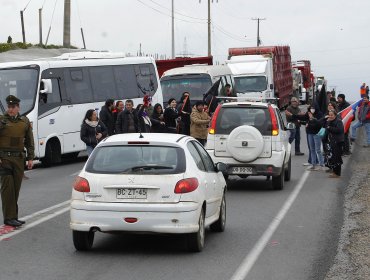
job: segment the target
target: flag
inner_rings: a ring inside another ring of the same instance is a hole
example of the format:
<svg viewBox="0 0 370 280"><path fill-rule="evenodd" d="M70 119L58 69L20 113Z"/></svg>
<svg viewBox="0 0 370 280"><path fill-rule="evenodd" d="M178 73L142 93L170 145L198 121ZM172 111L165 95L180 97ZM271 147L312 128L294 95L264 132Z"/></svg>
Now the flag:
<svg viewBox="0 0 370 280"><path fill-rule="evenodd" d="M320 90L320 91L317 96L317 105L319 106L319 110L325 115L327 111L328 101L327 93L326 92L326 88L325 84L323 84Z"/></svg>
<svg viewBox="0 0 370 280"><path fill-rule="evenodd" d="M343 123L344 129L344 133L347 133L351 124L352 120L354 119L355 113L358 107L361 105L362 99L361 99L339 112L339 115Z"/></svg>
<svg viewBox="0 0 370 280"><path fill-rule="evenodd" d="M218 89L221 82L221 77L219 80L214 83L208 91L204 94L203 101L208 107L209 113L212 114L215 110L217 108L218 102L216 97L218 96Z"/></svg>

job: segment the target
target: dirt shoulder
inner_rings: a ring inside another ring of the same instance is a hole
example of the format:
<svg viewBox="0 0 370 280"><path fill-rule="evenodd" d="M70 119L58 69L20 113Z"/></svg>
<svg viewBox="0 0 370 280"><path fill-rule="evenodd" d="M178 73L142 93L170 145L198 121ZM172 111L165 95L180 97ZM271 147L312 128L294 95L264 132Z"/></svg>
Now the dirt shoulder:
<svg viewBox="0 0 370 280"><path fill-rule="evenodd" d="M337 255L333 264L325 279L326 280L342 280L346 279L351 280L370 279L370 148L366 148L362 147L363 140L359 138L354 147L349 166L351 174L351 178L345 192L344 213L344 218L338 248Z"/></svg>

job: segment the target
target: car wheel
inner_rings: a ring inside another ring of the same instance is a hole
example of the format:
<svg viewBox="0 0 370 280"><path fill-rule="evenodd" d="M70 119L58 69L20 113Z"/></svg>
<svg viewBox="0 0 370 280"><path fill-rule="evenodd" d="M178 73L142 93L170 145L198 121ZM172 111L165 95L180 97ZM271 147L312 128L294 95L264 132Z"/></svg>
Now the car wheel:
<svg viewBox="0 0 370 280"><path fill-rule="evenodd" d="M284 180L286 181L290 181L291 177L291 155L288 162L288 166L286 170L285 171L285 175Z"/></svg>
<svg viewBox="0 0 370 280"><path fill-rule="evenodd" d="M219 219L217 221L210 225L210 229L213 231L218 232L222 232L225 230L226 220L226 204L225 193L222 198L221 204L220 207Z"/></svg>
<svg viewBox="0 0 370 280"><path fill-rule="evenodd" d="M272 179L272 186L274 190L282 190L284 187L284 178L285 172L286 171L282 170L280 175L276 176L273 176Z"/></svg>
<svg viewBox="0 0 370 280"><path fill-rule="evenodd" d="M94 238L94 232L92 231L86 232L78 231L74 231L73 229L73 242L76 250L81 251L87 251L91 249L93 244Z"/></svg>
<svg viewBox="0 0 370 280"><path fill-rule="evenodd" d="M205 237L205 220L204 209L202 208L198 222L199 228L197 232L189 234L187 238L188 247L189 251L194 252L200 252L202 251L204 247Z"/></svg>

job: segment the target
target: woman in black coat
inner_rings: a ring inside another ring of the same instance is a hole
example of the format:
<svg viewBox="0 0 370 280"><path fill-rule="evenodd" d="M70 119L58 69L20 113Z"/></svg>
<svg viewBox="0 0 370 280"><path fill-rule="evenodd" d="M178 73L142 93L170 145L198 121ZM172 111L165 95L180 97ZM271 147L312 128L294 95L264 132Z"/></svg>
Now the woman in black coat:
<svg viewBox="0 0 370 280"><path fill-rule="evenodd" d="M180 118L181 116L180 129L180 133L186 135L190 135L190 116L192 112L190 97L190 93L188 92L184 92L180 100L179 104L177 108Z"/></svg>
<svg viewBox="0 0 370 280"><path fill-rule="evenodd" d="M89 109L86 113L83 121L81 127L80 135L80 139L86 144L86 148L88 155L89 156L100 141L105 138L108 134L108 131L104 123L99 120L98 119L96 111L92 109Z"/></svg>
<svg viewBox="0 0 370 280"><path fill-rule="evenodd" d="M327 133L327 138L328 142L326 143L327 147L327 152L325 156L326 164L333 172L329 177L332 178L336 178L340 177L341 173L341 166L343 163L341 155L342 155L342 147L344 143L344 129L342 121L337 117L337 112L331 108L328 112L328 117L325 125Z"/></svg>
<svg viewBox="0 0 370 280"><path fill-rule="evenodd" d="M168 107L165 109L164 114L164 119L168 132L173 133L177 133L177 122L179 115L177 110L176 107L177 104L175 99L174 98L170 98L168 102Z"/></svg>
<svg viewBox="0 0 370 280"><path fill-rule="evenodd" d="M151 118L152 126L152 132L159 133L165 133L166 131L166 127L165 125L163 112L162 105L158 103L156 104L155 104Z"/></svg>

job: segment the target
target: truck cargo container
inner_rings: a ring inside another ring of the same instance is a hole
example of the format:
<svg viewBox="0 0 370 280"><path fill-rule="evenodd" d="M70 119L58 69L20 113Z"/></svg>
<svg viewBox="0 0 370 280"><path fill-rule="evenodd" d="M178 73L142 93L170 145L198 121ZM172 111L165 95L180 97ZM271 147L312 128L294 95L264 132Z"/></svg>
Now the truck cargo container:
<svg viewBox="0 0 370 280"><path fill-rule="evenodd" d="M265 46L263 47L255 47L233 48L229 48L229 59L226 63L230 68L233 74L235 82L234 90L238 96L264 100L272 102L276 102L278 106L282 109L288 106L290 99L293 95L293 79L291 69L291 58L289 46Z"/></svg>
<svg viewBox="0 0 370 280"><path fill-rule="evenodd" d="M156 60L156 64L159 77L161 77L165 71L166 71L170 69L181 67L187 65L201 64L206 65L213 65L213 57L211 56L207 56L205 57L179 57L172 59Z"/></svg>
<svg viewBox="0 0 370 280"><path fill-rule="evenodd" d="M301 93L300 98L301 103L309 103L310 99L311 101L312 99L314 89L313 86L314 82L312 78L311 71L311 64L309 60L300 60L292 63L292 68L294 68L300 70L302 75L303 81L303 87L305 90L305 94Z"/></svg>

